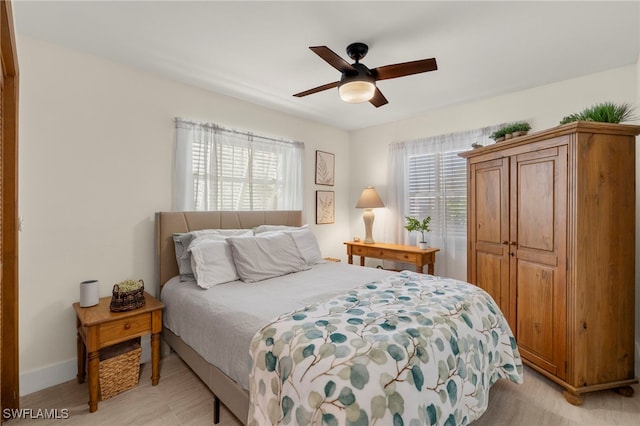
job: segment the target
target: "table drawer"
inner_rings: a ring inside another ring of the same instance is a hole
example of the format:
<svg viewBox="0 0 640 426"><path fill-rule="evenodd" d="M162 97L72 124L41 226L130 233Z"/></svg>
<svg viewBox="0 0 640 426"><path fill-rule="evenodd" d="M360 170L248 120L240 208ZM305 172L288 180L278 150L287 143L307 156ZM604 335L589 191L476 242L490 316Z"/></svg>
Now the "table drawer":
<svg viewBox="0 0 640 426"><path fill-rule="evenodd" d="M149 312L141 315L122 319L101 324L99 329L101 346L108 346L115 343L127 340L130 338L151 332L151 316Z"/></svg>
<svg viewBox="0 0 640 426"><path fill-rule="evenodd" d="M397 253L391 250L384 249L380 248L369 248L369 256L381 259L395 260L397 256Z"/></svg>
<svg viewBox="0 0 640 426"><path fill-rule="evenodd" d="M367 247L357 246L351 246L353 256L354 255L365 256L365 258L368 254L368 250Z"/></svg>
<svg viewBox="0 0 640 426"><path fill-rule="evenodd" d="M395 253L395 259L402 262L412 263L416 263L418 259L418 255L410 253Z"/></svg>

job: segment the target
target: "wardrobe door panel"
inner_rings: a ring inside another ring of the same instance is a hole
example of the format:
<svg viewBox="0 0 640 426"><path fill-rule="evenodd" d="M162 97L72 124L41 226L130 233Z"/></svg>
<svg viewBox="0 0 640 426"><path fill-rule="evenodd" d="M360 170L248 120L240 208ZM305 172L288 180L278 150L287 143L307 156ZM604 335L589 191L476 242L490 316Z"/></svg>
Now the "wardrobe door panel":
<svg viewBox="0 0 640 426"><path fill-rule="evenodd" d="M505 264L504 257L501 251L496 253L491 253L490 250L481 251L476 249L476 285L487 291L498 304L500 306L506 304L507 300L502 300L501 289L508 288L508 282L504 282L502 275L503 269L508 268L508 261L506 266Z"/></svg>
<svg viewBox="0 0 640 426"><path fill-rule="evenodd" d="M554 189L554 169L555 163L554 158L519 163L518 178L522 186L526 187L527 197L518 197L518 246L520 250L527 249L554 254L555 249L554 232L554 222L555 209L553 193Z"/></svg>
<svg viewBox="0 0 640 426"><path fill-rule="evenodd" d="M537 360L537 364L555 375L557 369L554 351L554 311L556 307L554 301L554 269L535 263L521 260L518 264L517 325L517 339L520 351L529 358Z"/></svg>
<svg viewBox="0 0 640 426"><path fill-rule="evenodd" d="M564 366L566 359L566 321L567 303L565 278L566 274L566 214L567 192L567 149L565 145L512 156L511 175L511 245L510 258L511 282L515 284L517 321L516 338L525 356L544 369L561 378L565 376Z"/></svg>
<svg viewBox="0 0 640 426"><path fill-rule="evenodd" d="M468 280L487 291L497 303L509 321L511 327L515 327L510 314L508 242L509 234L508 218L509 194L508 188L509 180L509 162L507 157L471 165L469 172L470 197L469 202L469 237L471 242L469 256Z"/></svg>

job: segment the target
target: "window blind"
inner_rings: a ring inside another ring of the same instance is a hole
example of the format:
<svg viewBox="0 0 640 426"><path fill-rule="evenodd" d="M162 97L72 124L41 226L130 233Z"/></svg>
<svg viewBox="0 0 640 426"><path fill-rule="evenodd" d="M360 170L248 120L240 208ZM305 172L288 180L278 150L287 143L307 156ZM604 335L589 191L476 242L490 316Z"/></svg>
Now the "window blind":
<svg viewBox="0 0 640 426"><path fill-rule="evenodd" d="M408 160L408 215L418 218L432 216L431 228L433 233L440 235L459 236L466 236L466 161L457 155L459 150L439 153L424 154L410 156Z"/></svg>

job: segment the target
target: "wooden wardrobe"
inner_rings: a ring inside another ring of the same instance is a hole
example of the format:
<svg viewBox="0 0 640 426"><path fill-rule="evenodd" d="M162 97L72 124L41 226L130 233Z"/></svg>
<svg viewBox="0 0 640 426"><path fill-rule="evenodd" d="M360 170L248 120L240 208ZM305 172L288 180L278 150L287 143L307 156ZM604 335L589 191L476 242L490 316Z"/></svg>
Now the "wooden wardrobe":
<svg viewBox="0 0 640 426"><path fill-rule="evenodd" d="M490 293L507 317L525 363L565 388L564 397L572 404L581 405L585 393L612 387L629 396L633 394L632 384L639 382L634 376L635 232L635 136L640 134L640 126L587 122L576 122L459 154L468 162L468 280Z"/></svg>

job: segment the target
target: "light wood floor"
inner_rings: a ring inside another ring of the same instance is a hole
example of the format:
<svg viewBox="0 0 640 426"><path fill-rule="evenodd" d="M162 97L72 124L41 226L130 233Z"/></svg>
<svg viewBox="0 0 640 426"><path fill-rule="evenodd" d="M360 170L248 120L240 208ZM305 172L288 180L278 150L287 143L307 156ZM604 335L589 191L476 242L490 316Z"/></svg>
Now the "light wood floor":
<svg viewBox="0 0 640 426"><path fill-rule="evenodd" d="M140 384L135 388L99 403L98 412L88 413L88 386L72 381L25 396L21 400L21 408L40 409L68 409L70 417L66 420L14 419L6 423L10 426L35 425L42 426L51 425L207 425L212 424L213 401L211 393L179 358L174 354L161 360L161 377L159 385L152 387L150 381L151 369L149 364L142 365ZM523 425L527 426L546 425L558 426L581 425L603 426L608 425L640 426L640 386L634 385L635 395L631 398L625 398L611 391L602 391L586 395L584 406L576 407L568 404L562 396L561 388L529 368L525 368L525 384L517 385L502 379L491 388L489 408L482 417L472 425L477 426ZM220 426L234 426L242 424L223 407Z"/></svg>

